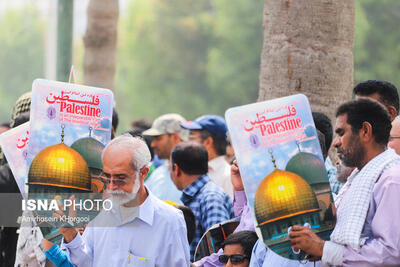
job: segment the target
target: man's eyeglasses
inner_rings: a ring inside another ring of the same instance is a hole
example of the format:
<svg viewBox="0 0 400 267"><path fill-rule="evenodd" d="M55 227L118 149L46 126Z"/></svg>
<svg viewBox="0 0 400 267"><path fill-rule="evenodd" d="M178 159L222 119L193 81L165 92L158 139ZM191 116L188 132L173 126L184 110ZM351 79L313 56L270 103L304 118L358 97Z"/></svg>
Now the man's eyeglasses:
<svg viewBox="0 0 400 267"><path fill-rule="evenodd" d="M229 258L230 258L232 264L234 264L234 265L243 263L245 259L249 259L251 258L245 255L238 254L226 255L224 254L219 256L219 262L225 264L228 262Z"/></svg>
<svg viewBox="0 0 400 267"><path fill-rule="evenodd" d="M103 182L105 186L110 184L111 182L112 181L116 186L121 187L125 185L129 180L130 177L126 178L112 178L107 175L103 173L102 173L97 177Z"/></svg>

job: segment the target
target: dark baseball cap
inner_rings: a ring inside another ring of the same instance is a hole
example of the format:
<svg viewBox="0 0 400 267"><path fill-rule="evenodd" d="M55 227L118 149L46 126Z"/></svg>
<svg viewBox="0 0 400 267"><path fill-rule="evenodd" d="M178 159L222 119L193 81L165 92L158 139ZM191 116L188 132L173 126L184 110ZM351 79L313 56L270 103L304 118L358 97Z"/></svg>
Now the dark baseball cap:
<svg viewBox="0 0 400 267"><path fill-rule="evenodd" d="M218 137L225 140L227 137L227 131L228 131L224 118L220 116L216 115L205 115L198 118L194 121L181 122L180 124L182 128L190 130L207 130L212 133L216 135Z"/></svg>

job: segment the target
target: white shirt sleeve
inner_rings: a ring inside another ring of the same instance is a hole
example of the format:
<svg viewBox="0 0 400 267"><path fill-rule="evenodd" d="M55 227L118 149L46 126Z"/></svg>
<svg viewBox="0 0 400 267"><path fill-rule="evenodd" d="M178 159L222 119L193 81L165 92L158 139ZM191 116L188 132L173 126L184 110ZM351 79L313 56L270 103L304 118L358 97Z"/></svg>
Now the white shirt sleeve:
<svg viewBox="0 0 400 267"><path fill-rule="evenodd" d="M63 238L61 245L61 248L65 248L68 250L69 258L71 262L73 265L78 267L83 266L92 266L92 250L88 244L87 246L87 243L91 243L87 240L85 240L90 238L90 233L92 229L89 227L90 228L86 228L83 236L81 236L79 232L78 232L76 236L71 242L67 243L65 243Z"/></svg>
<svg viewBox="0 0 400 267"><path fill-rule="evenodd" d="M323 253L321 261L322 261L322 266L324 267L333 265L336 266L341 266L343 263L343 254L344 246L333 242L331 241L325 241L323 249Z"/></svg>

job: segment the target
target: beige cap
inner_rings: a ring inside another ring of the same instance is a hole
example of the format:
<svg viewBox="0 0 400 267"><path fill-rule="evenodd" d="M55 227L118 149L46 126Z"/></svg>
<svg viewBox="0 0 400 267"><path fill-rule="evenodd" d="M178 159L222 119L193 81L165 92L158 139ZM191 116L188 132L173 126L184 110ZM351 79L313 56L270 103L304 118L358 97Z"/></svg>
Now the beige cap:
<svg viewBox="0 0 400 267"><path fill-rule="evenodd" d="M186 121L181 115L174 113L168 113L170 114L165 114L157 118L153 123L151 128L143 132L143 135L150 136L158 136L164 134L169 134L178 133L182 140L188 140L189 132L188 130L182 128L180 125L181 122L186 122Z"/></svg>

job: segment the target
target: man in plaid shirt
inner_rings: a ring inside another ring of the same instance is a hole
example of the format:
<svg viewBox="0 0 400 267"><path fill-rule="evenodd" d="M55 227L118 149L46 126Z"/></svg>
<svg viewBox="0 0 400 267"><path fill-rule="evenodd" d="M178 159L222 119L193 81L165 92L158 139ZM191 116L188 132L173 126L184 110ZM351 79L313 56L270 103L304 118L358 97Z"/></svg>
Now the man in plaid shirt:
<svg viewBox="0 0 400 267"><path fill-rule="evenodd" d="M171 152L170 171L172 180L178 189L182 191L181 201L192 210L196 219L196 230L195 237L190 245L191 262L193 259L196 247L202 235L212 226L230 219L233 217L233 208L231 199L223 189L210 180L207 174L208 168L208 154L203 145L193 142L182 142L175 147Z"/></svg>

